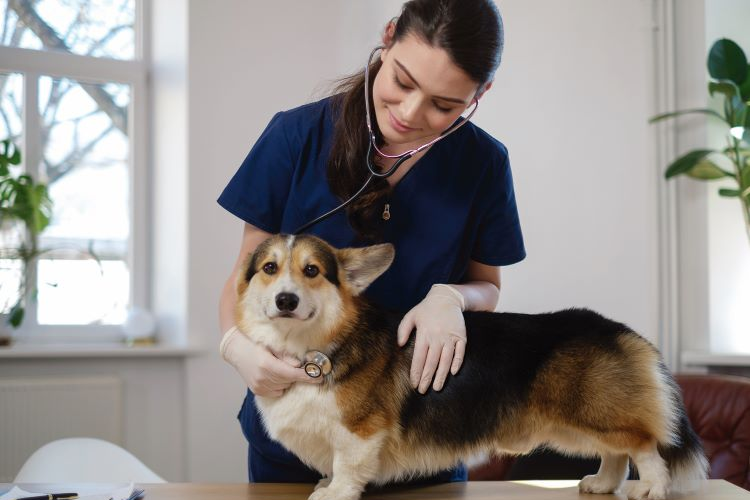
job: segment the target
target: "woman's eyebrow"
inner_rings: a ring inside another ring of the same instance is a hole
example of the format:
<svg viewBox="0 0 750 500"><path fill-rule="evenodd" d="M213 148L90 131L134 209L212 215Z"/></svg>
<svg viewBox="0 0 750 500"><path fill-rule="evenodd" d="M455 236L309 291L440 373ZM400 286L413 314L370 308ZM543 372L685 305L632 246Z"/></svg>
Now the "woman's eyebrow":
<svg viewBox="0 0 750 500"><path fill-rule="evenodd" d="M409 78L414 84L417 88L421 88L419 84L416 80L405 67L401 62L394 58L395 63ZM467 101L457 98L441 96L433 96L433 98L465 105Z"/></svg>

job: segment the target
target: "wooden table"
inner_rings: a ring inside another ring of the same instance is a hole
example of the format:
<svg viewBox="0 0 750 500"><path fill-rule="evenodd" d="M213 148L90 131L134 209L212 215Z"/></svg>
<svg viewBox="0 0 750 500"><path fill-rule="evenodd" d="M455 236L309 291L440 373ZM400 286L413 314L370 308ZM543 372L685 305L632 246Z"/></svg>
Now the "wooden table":
<svg viewBox="0 0 750 500"><path fill-rule="evenodd" d="M627 498L622 494L608 495L579 494L576 483L571 481L517 482L492 482L476 481L465 483L449 483L432 486L388 489L369 492L363 496L363 500L383 499L388 500L452 500L456 499L475 500L502 500L506 499L519 500L569 500L573 499L594 500L621 500ZM305 500L312 491L314 485L306 484L260 484L226 483L217 484L201 483L140 484L139 486L146 489L146 500ZM750 500L750 492L722 480L711 480L706 482L700 490L686 495L673 494L671 498L682 500ZM543 487L536 483L543 483L548 487Z"/></svg>

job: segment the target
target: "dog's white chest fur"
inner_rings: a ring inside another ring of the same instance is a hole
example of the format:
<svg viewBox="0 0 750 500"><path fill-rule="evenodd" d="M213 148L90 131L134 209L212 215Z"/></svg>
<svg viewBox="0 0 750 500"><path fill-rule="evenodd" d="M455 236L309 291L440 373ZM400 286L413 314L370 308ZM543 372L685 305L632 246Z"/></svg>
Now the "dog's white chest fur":
<svg viewBox="0 0 750 500"><path fill-rule="evenodd" d="M342 430L341 417L333 392L318 386L298 383L290 387L281 398L256 397L256 401L267 430L271 438L281 442L296 455L304 459L309 465L330 476L333 462L332 438Z"/></svg>

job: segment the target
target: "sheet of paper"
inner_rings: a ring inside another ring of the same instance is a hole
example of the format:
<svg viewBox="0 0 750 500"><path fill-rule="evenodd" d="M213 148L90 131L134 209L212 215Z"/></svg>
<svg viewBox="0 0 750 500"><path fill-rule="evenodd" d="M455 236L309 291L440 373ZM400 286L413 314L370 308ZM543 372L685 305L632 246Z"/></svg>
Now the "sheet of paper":
<svg viewBox="0 0 750 500"><path fill-rule="evenodd" d="M55 484L52 489L43 485L35 486L37 485L25 484L20 487L14 484L11 490L0 496L0 500L14 500L25 497L43 495L51 493L74 492L78 493L80 500L125 500L132 494L134 487L134 483L126 484L103 484L88 483L84 484L78 483Z"/></svg>

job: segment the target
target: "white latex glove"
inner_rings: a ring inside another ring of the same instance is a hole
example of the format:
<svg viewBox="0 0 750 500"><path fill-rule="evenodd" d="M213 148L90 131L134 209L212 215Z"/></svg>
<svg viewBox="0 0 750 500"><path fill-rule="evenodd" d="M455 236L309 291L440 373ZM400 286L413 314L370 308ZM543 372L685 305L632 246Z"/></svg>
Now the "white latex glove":
<svg viewBox="0 0 750 500"><path fill-rule="evenodd" d="M442 389L449 371L454 375L459 371L464 358L467 340L465 324L462 312L465 308L465 302L462 294L450 285L435 284L423 300L408 312L402 320L398 329L398 342L400 346L405 345L413 329L417 328L414 351L410 373L411 385L424 395L433 382L433 389L437 391Z"/></svg>
<svg viewBox="0 0 750 500"><path fill-rule="evenodd" d="M288 387L297 382L317 384L322 382L323 377L315 378L309 377L301 366L301 361L289 355L277 356L264 346L252 341L240 332L237 327L233 326L224 334L219 349L223 359L235 368L250 389L256 396L269 397L280 397Z"/></svg>

